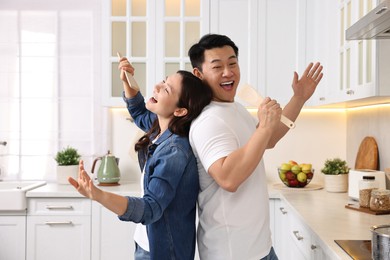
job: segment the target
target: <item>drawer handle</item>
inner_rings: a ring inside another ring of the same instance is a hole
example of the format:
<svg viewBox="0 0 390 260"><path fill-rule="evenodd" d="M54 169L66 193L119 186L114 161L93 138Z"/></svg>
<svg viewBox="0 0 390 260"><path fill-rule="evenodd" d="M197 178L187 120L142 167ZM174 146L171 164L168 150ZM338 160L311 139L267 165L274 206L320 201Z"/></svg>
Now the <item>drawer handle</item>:
<svg viewBox="0 0 390 260"><path fill-rule="evenodd" d="M71 225L73 224L72 221L65 221L61 222L51 221L46 221L45 224L48 225Z"/></svg>
<svg viewBox="0 0 390 260"><path fill-rule="evenodd" d="M282 214L287 214L288 212L283 208L285 207L281 207L279 208Z"/></svg>
<svg viewBox="0 0 390 260"><path fill-rule="evenodd" d="M312 244L311 247L312 251L313 250L317 249L317 246Z"/></svg>
<svg viewBox="0 0 390 260"><path fill-rule="evenodd" d="M71 206L56 206L48 205L47 204L46 209L51 210L72 210L73 208L73 206L69 205Z"/></svg>
<svg viewBox="0 0 390 260"><path fill-rule="evenodd" d="M297 239L298 241L299 239L299 241L304 239L299 233L299 231L293 231L293 233Z"/></svg>

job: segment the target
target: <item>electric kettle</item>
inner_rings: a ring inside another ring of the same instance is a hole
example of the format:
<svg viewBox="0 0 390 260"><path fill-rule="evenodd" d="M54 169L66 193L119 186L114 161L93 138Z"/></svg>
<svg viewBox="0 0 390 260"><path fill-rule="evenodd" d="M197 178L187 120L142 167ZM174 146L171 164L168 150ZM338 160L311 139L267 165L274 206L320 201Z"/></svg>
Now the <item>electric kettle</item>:
<svg viewBox="0 0 390 260"><path fill-rule="evenodd" d="M97 161L101 159L101 161L97 174L97 179L99 183L100 186L110 186L119 185L120 175L120 171L118 166L119 162L119 158L117 158L108 150L107 154L101 157L96 158L93 162L92 166L91 173L94 173L95 166Z"/></svg>

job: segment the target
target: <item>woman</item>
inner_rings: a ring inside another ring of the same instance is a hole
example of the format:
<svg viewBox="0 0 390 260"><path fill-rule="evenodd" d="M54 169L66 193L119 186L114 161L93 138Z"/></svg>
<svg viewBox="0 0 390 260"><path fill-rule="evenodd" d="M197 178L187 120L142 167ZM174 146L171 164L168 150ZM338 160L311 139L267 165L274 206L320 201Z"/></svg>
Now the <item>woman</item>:
<svg viewBox="0 0 390 260"><path fill-rule="evenodd" d="M104 191L95 186L86 172L81 160L78 181L69 177L69 182L83 195L98 202L118 215L121 220L130 221L143 224L137 226L135 237L136 245L135 259L194 259L196 230L195 224L196 214L196 202L199 189L199 183L196 160L189 144L188 137L191 122L199 115L204 107L211 101L212 95L211 89L191 73L186 71L180 71L170 76L154 87L153 95L145 104L144 99L140 92L131 88L126 80L125 71L133 73L134 69L125 58L121 58L119 66L124 87L124 97L128 110L138 127L147 133L136 143L135 148L138 153L140 166L143 173L143 198L125 197ZM141 227L146 227L145 231Z"/></svg>

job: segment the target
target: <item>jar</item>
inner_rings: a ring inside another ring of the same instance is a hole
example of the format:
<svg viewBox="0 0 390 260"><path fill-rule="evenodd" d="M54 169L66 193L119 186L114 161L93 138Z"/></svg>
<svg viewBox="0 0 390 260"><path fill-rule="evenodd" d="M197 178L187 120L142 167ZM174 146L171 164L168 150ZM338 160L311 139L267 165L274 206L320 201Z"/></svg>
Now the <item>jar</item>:
<svg viewBox="0 0 390 260"><path fill-rule="evenodd" d="M375 176L364 176L363 175L362 180L359 181L359 203L360 207L366 207L366 208L370 207L370 200L371 194L373 189L378 189L379 185L375 179Z"/></svg>
<svg viewBox="0 0 390 260"><path fill-rule="evenodd" d="M374 190L371 192L370 205L370 210L377 212L390 212L390 190L382 190L376 189L378 190Z"/></svg>

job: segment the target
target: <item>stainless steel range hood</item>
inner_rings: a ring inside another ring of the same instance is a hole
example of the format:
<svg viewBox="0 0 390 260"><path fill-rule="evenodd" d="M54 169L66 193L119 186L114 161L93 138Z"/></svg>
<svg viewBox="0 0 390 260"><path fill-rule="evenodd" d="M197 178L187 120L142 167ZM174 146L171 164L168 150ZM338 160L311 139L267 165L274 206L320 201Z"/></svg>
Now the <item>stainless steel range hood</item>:
<svg viewBox="0 0 390 260"><path fill-rule="evenodd" d="M380 4L350 27L346 31L346 40L374 39L390 39L390 0L383 0Z"/></svg>

